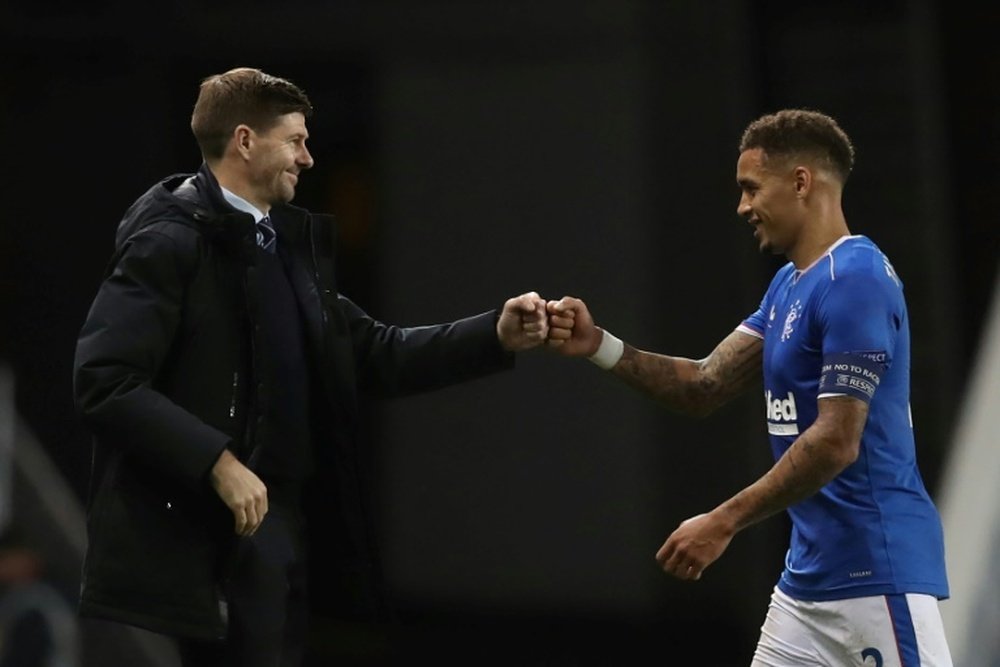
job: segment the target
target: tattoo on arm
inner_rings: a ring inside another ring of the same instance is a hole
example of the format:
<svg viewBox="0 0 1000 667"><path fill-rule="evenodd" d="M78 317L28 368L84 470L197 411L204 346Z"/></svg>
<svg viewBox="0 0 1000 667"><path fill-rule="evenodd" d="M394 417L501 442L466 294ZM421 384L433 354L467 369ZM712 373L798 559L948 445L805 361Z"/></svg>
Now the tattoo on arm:
<svg viewBox="0 0 1000 667"><path fill-rule="evenodd" d="M634 388L652 397L674 411L703 417L745 390L760 376L763 342L758 338L739 332L733 332L720 343L709 356L701 360L666 355L638 350L626 344L622 358L613 370L617 377Z"/></svg>
<svg viewBox="0 0 1000 667"><path fill-rule="evenodd" d="M839 474L857 458L863 429L868 413L868 405L857 399L845 396L821 399L818 419L796 439L785 453L766 474L724 503L721 508L730 513L737 530L762 520L816 493Z"/></svg>

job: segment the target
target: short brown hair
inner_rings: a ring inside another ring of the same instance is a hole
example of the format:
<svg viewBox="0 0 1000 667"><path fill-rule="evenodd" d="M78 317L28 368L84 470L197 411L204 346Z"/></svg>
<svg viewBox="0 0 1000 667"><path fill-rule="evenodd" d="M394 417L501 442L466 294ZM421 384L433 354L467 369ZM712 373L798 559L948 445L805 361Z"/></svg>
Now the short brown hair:
<svg viewBox="0 0 1000 667"><path fill-rule="evenodd" d="M235 128L240 124L245 124L257 132L265 132L273 126L281 116L295 112L303 113L308 118L314 109L304 91L290 81L267 74L257 69L242 67L207 77L201 82L199 94L192 113L191 128L205 160L221 158Z"/></svg>
<svg viewBox="0 0 1000 667"><path fill-rule="evenodd" d="M846 182L854 163L854 149L850 139L833 118L820 112L806 109L786 109L765 115L752 122L743 133L739 147L740 152L760 147L768 157L789 157L795 155L806 155L824 161L839 178L842 184Z"/></svg>

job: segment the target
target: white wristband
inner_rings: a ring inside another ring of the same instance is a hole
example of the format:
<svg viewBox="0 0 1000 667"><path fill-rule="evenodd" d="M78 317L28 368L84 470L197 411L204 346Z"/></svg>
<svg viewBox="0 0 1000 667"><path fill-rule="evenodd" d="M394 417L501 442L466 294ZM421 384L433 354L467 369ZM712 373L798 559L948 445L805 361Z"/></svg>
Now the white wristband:
<svg viewBox="0 0 1000 667"><path fill-rule="evenodd" d="M616 337L606 330L603 330L602 339L598 350L592 355L587 358L605 371L614 367L623 355L624 348L624 344L622 340Z"/></svg>

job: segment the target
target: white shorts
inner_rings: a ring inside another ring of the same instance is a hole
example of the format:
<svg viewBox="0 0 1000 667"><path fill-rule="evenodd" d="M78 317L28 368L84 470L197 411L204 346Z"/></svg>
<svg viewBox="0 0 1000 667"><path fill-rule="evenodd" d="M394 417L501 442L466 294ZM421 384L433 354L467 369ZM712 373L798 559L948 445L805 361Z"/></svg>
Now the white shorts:
<svg viewBox="0 0 1000 667"><path fill-rule="evenodd" d="M953 667L936 598L930 595L914 594L883 595L819 602L792 599L775 586L751 667L797 667L812 666L835 667Z"/></svg>

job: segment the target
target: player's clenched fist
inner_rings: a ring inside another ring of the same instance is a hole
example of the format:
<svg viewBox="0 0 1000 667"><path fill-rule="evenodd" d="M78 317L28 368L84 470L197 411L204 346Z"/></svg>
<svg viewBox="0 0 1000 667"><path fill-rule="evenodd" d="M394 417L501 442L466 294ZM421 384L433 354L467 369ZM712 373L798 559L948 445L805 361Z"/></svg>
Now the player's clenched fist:
<svg viewBox="0 0 1000 667"><path fill-rule="evenodd" d="M561 354L568 356L589 356L595 353L600 345L603 332L596 326L586 305L582 300L568 295L557 301L549 300L546 305L549 322L548 346Z"/></svg>

